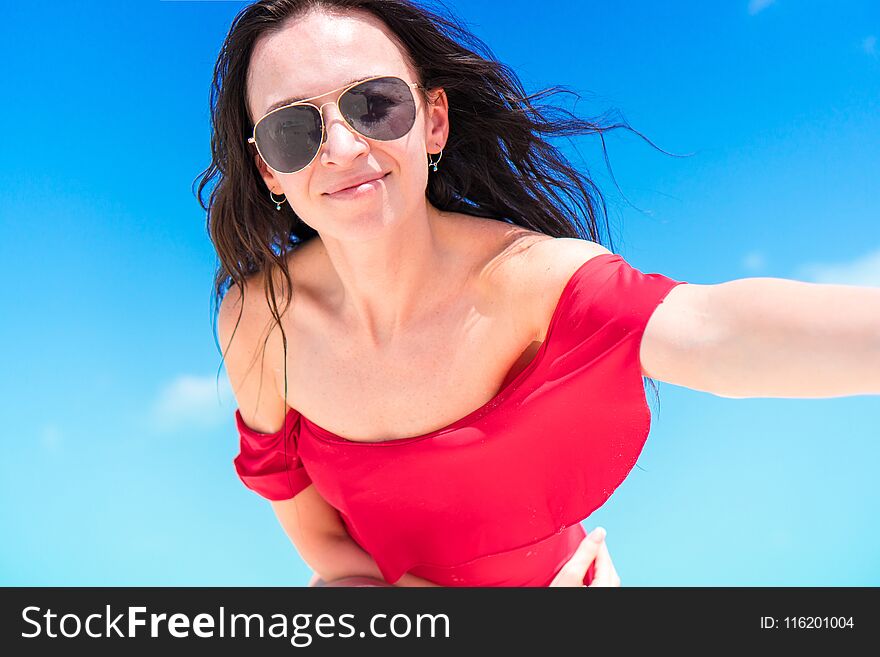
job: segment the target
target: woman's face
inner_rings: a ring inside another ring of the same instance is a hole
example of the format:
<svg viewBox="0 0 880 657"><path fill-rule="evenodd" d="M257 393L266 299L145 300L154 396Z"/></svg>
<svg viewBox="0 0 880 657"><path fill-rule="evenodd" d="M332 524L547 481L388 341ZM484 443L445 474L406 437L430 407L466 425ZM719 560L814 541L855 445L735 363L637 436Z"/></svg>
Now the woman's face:
<svg viewBox="0 0 880 657"><path fill-rule="evenodd" d="M416 105L416 122L408 134L393 141L373 141L353 132L343 120L335 104L324 105L325 140L319 153L306 169L290 174L282 174L269 169L258 154L255 160L267 187L265 194L268 205L270 189L278 197L283 193L293 209L302 220L324 236L340 239L368 239L381 234L382 229L426 209L427 153L436 153L445 145L448 133L448 107L445 95L432 90L428 93L435 104L425 104L418 90L414 90ZM418 81L382 22L360 12L342 16L313 12L293 21L278 33L258 40L250 62L248 82L248 100L252 123L263 116L271 105L284 99L325 95L310 101L317 106L336 100L339 92L327 93L353 81L373 76L395 75L410 83ZM388 174L368 192L356 195L328 195L353 181L378 174Z"/></svg>

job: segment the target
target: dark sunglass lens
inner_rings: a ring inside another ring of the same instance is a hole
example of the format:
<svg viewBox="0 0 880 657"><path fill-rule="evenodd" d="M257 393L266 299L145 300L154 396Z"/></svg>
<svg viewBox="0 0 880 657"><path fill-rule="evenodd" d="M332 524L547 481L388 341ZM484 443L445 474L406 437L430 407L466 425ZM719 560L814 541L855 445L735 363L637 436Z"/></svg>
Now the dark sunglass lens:
<svg viewBox="0 0 880 657"><path fill-rule="evenodd" d="M342 95L339 100L340 111L353 128L368 138L386 141L401 138L409 132L415 121L416 108L411 89L405 81L395 77L385 77L367 81L353 87Z"/></svg>
<svg viewBox="0 0 880 657"><path fill-rule="evenodd" d="M297 171L308 165L320 148L322 137L321 117L316 108L305 105L281 109L267 116L258 123L255 132L255 140L259 147L259 152L268 165L279 172L290 173Z"/></svg>

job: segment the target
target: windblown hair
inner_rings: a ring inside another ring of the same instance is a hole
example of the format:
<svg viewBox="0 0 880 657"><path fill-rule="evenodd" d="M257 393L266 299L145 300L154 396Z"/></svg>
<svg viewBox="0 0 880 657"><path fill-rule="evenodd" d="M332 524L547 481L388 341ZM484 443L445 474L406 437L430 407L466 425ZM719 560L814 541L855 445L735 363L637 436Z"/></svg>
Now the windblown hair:
<svg viewBox="0 0 880 657"><path fill-rule="evenodd" d="M610 171L603 132L624 127L654 145L624 121L603 123L604 117L583 120L565 109L541 101L568 89L556 86L528 96L514 71L494 58L489 48L453 17L445 18L409 0L260 0L242 9L233 21L215 65L211 91L211 163L198 177L197 201L207 213L207 229L219 259L212 292L212 325L225 292L238 285L243 299L245 278L277 267L283 275L281 287L286 309L293 296L286 254L316 235L316 231L301 220L287 203L277 212L255 163L253 147L246 142L253 128L247 101L247 75L254 46L259 38L281 31L289 21L316 9L335 14L355 11L366 12L381 20L393 35L421 85L419 90L426 102L425 89L443 87L448 97L451 131L443 152L443 174L429 177L425 197L437 209L500 220L551 236L587 239L603 244L598 224L603 220L609 241L604 245L613 252L605 202L595 183L576 169L549 139L597 133ZM272 315L281 332L285 358L285 396L287 343L277 302L273 275L264 276L264 293Z"/></svg>

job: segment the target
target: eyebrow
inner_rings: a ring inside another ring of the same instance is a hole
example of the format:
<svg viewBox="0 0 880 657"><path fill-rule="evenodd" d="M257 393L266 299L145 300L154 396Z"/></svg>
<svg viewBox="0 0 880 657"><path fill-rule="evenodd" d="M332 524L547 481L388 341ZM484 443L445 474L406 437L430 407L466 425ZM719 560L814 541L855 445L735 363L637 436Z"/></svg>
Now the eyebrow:
<svg viewBox="0 0 880 657"><path fill-rule="evenodd" d="M316 95L311 95L313 96L291 97L280 100L272 104L264 111L264 115L274 110L287 105L301 101L307 98L319 97ZM335 89L342 88L361 81L378 76L378 75L369 75L351 79L347 81Z"/></svg>

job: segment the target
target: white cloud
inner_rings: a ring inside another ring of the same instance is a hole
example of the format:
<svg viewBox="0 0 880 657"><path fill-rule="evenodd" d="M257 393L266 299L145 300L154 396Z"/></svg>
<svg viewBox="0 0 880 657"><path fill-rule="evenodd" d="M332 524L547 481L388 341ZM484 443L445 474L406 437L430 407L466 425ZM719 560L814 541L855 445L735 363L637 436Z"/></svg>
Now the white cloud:
<svg viewBox="0 0 880 657"><path fill-rule="evenodd" d="M877 49L876 51L877 37L874 35L869 35L863 39L862 44L862 51L871 56L877 57Z"/></svg>
<svg viewBox="0 0 880 657"><path fill-rule="evenodd" d="M749 0L748 11L749 15L754 15L760 12L769 6L774 4L775 0Z"/></svg>
<svg viewBox="0 0 880 657"><path fill-rule="evenodd" d="M796 279L820 283L837 284L880 287L880 248L850 262L838 263L810 263L800 267Z"/></svg>
<svg viewBox="0 0 880 657"><path fill-rule="evenodd" d="M767 264L765 255L759 251L751 251L744 256L741 262L743 268L752 273L760 272L765 270Z"/></svg>
<svg viewBox="0 0 880 657"><path fill-rule="evenodd" d="M160 431L173 431L191 428L209 428L221 426L228 421L235 408L235 400L226 376L222 371L217 379L213 376L180 375L162 388L152 406L151 417L153 428Z"/></svg>

